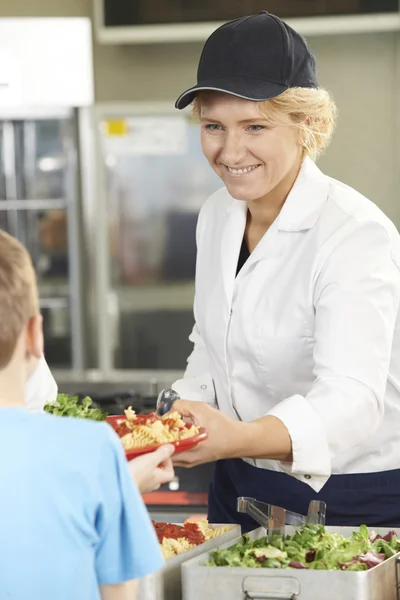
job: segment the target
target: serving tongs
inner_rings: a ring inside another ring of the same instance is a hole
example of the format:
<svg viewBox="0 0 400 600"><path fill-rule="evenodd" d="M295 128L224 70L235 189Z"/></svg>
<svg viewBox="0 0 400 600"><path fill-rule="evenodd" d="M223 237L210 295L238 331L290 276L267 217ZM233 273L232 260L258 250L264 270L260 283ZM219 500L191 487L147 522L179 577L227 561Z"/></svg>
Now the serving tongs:
<svg viewBox="0 0 400 600"><path fill-rule="evenodd" d="M314 500L310 502L307 515L302 515L277 506L258 501L256 499L248 497L239 497L237 500L237 511L240 513L246 513L262 526L267 531L267 536L278 535L284 538L286 525L297 528L309 524L316 524L325 525L326 513L326 503Z"/></svg>

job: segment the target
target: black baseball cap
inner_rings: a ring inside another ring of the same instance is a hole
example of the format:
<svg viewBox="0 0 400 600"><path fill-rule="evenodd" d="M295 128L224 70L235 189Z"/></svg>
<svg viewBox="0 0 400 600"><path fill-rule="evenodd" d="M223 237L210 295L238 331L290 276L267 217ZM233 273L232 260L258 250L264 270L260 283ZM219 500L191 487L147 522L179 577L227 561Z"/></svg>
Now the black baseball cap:
<svg viewBox="0 0 400 600"><path fill-rule="evenodd" d="M236 19L225 23L212 33L205 43L199 62L197 77L197 84L181 94L175 104L175 108L182 109L192 102L199 90L211 90L223 92L253 101L264 101L279 95L289 88L295 87L318 88L315 58L304 38L278 17L262 10L257 14Z"/></svg>

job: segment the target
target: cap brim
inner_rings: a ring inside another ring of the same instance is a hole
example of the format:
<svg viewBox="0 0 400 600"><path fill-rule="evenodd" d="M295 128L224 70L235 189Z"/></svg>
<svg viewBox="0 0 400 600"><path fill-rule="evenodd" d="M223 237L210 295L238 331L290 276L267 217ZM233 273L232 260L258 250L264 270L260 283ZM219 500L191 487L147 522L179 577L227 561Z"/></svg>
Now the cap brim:
<svg viewBox="0 0 400 600"><path fill-rule="evenodd" d="M260 102L268 100L277 96L287 90L289 86L281 83L256 80L243 80L233 81L215 80L201 83L188 89L180 95L175 104L176 109L183 109L189 105L194 99L199 91L204 91L206 90L220 92L236 96L247 100Z"/></svg>

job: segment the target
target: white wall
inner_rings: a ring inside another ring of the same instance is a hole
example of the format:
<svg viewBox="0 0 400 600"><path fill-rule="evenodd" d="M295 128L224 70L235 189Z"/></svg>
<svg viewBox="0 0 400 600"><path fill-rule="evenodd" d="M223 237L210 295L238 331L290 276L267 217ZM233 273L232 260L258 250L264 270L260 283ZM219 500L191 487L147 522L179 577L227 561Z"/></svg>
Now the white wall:
<svg viewBox="0 0 400 600"><path fill-rule="evenodd" d="M379 205L400 228L400 205L399 201L400 179L400 168L399 143L400 139L399 100L399 83L400 35L396 33L389 34L374 34L310 40L318 59L321 83L333 93L339 108L339 116L338 127L331 146L326 154L320 161L320 166L331 175L358 189Z"/></svg>

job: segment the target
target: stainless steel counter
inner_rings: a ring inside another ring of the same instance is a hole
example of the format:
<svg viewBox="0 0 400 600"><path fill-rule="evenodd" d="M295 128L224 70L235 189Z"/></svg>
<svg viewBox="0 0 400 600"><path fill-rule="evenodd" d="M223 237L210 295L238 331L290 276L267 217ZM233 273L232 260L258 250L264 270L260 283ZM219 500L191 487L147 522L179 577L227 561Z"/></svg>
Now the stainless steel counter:
<svg viewBox="0 0 400 600"><path fill-rule="evenodd" d="M191 509L190 506L184 507L179 507L179 511L168 506L166 506L162 509L158 508L157 510L153 510L149 506L149 513L151 517L154 521L160 522L175 523L182 523L195 515L203 514L205 519L206 517L207 507L204 507L201 512Z"/></svg>
<svg viewBox="0 0 400 600"><path fill-rule="evenodd" d="M133 389L138 393L143 395L156 396L160 390L166 387L170 387L174 381L182 377L182 371L164 371L114 370L106 372L95 370L78 371L68 370L51 370L54 376L61 392L72 393L79 391L83 393L110 392L117 392L129 389Z"/></svg>

